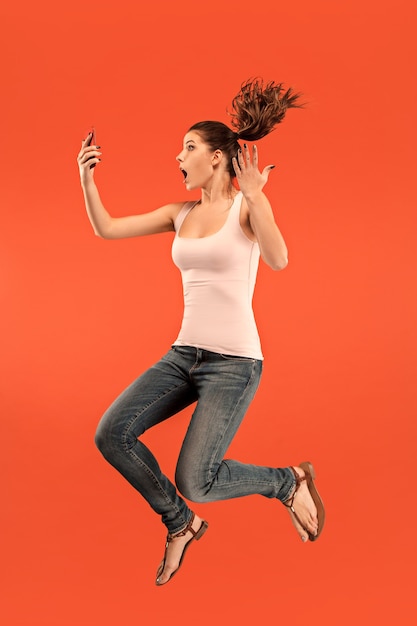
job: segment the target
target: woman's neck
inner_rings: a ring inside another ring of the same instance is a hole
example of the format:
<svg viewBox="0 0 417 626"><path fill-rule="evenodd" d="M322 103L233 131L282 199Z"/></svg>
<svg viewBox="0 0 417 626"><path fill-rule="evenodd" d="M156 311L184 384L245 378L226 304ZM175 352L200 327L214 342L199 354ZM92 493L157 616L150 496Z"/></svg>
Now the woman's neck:
<svg viewBox="0 0 417 626"><path fill-rule="evenodd" d="M201 188L201 204L213 204L219 201L228 200L233 199L237 195L238 191L233 185L229 176L227 179L218 180L218 181L213 180L210 185L204 188Z"/></svg>

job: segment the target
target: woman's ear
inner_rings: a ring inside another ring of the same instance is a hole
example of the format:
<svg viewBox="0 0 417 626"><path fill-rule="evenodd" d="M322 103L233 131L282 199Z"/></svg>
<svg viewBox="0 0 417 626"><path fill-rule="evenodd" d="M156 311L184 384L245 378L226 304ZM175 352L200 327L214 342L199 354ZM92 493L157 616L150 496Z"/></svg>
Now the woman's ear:
<svg viewBox="0 0 417 626"><path fill-rule="evenodd" d="M212 166L217 165L222 162L223 157L223 153L222 151L218 149L212 155L211 162L212 160Z"/></svg>

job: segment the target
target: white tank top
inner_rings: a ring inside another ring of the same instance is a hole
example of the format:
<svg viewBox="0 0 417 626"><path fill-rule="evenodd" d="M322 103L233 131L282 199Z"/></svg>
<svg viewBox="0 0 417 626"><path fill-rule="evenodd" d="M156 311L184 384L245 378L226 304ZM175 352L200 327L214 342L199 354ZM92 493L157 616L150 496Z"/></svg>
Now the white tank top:
<svg viewBox="0 0 417 626"><path fill-rule="evenodd" d="M174 223L176 233L172 247L172 257L174 262L181 271L184 297L184 313L180 331L174 345L184 345L196 347L223 354L263 359L259 337L252 308L252 301L260 255L258 244L249 240L242 230L239 219L243 195L240 191L235 197L226 221L222 228L214 234L203 238L186 238L178 235L185 218L196 203L186 203L179 213Z"/></svg>

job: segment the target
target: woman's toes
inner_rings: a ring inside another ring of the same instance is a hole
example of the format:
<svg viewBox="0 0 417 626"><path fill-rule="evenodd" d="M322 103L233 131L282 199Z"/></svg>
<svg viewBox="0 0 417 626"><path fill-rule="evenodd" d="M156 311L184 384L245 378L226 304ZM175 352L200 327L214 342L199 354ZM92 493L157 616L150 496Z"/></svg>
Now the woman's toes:
<svg viewBox="0 0 417 626"><path fill-rule="evenodd" d="M164 563L162 562L159 567L157 571L156 578L156 583L157 585L161 585L164 584L165 580L165 578L163 574L164 570Z"/></svg>
<svg viewBox="0 0 417 626"><path fill-rule="evenodd" d="M161 585L167 583L177 568L178 567L165 561L165 565L163 561L158 570L156 580L156 584Z"/></svg>
<svg viewBox="0 0 417 626"><path fill-rule="evenodd" d="M304 528L299 524L294 515L290 510L290 514L292 522L300 537L303 542L307 542L308 540L308 534Z"/></svg>
<svg viewBox="0 0 417 626"><path fill-rule="evenodd" d="M308 529L311 534L316 535L318 530L318 524L316 519L311 519L310 517L310 519L307 526Z"/></svg>
<svg viewBox="0 0 417 626"><path fill-rule="evenodd" d="M165 567L163 571L158 576L156 580L156 581L158 585L162 585L169 581L167 580L171 577L172 571L167 567Z"/></svg>

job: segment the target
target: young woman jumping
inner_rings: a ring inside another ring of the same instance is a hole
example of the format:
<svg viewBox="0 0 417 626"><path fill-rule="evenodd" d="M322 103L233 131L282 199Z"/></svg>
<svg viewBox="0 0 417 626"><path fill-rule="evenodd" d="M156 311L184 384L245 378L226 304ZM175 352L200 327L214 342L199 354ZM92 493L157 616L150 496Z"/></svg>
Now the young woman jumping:
<svg viewBox="0 0 417 626"><path fill-rule="evenodd" d="M321 533L324 522L324 507L314 483L314 468L309 462L283 468L249 465L224 457L258 387L264 361L252 308L252 299L260 256L274 271L284 269L287 264L287 249L263 189L274 166L270 164L260 172L258 147L240 146L239 141L259 141L282 121L288 108L299 106L299 95L277 83L255 80L244 83L233 101L232 129L220 122L205 121L192 125L184 136L182 148L176 158L187 190L202 190L199 201L170 203L151 212L119 218L112 218L102 204L93 176L102 154L99 146L90 145L91 134L84 140L78 156L81 183L88 215L96 235L109 240L173 231L172 257L181 272L184 292L184 314L179 334L168 352L119 396L102 417L97 430L96 444L103 455L147 501L166 526L168 532L164 555L157 571L156 585L165 585L178 570L191 543L201 538L209 524L191 510L185 500L202 503L258 494L281 501L288 509L295 527L303 541L315 541ZM191 404L196 404L178 459L174 484L162 471L155 457L141 440L141 435L149 428L167 419Z"/></svg>

